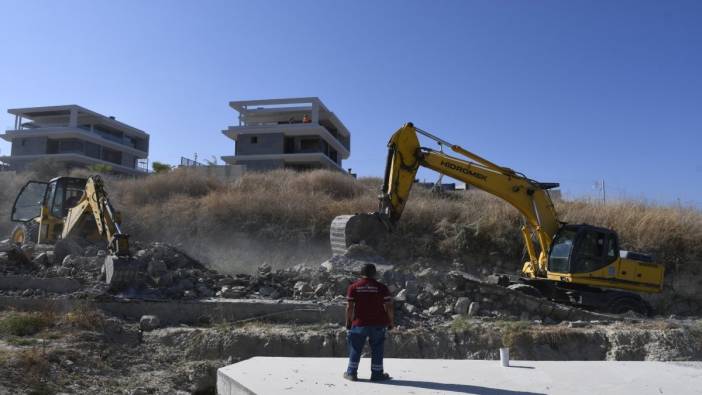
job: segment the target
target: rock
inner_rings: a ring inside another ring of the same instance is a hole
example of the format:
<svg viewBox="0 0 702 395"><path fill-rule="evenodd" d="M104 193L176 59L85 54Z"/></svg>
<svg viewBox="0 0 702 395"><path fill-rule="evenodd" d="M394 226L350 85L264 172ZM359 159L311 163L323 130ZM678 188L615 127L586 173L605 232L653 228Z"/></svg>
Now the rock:
<svg viewBox="0 0 702 395"><path fill-rule="evenodd" d="M408 301L413 302L415 302L418 295L418 289L417 282L413 280L408 280L405 284L406 293L406 297Z"/></svg>
<svg viewBox="0 0 702 395"><path fill-rule="evenodd" d="M584 321L579 320L577 321L573 321L568 323L568 327L573 328L582 328L588 326L589 323Z"/></svg>
<svg viewBox="0 0 702 395"><path fill-rule="evenodd" d="M334 268L333 262L332 264L329 260L324 262L320 265L323 270L327 272L332 272Z"/></svg>
<svg viewBox="0 0 702 395"><path fill-rule="evenodd" d="M100 258L105 258L107 256L107 252L104 250L98 250L96 256Z"/></svg>
<svg viewBox="0 0 702 395"><path fill-rule="evenodd" d="M471 316L477 316L479 313L480 307L480 303L478 302L471 302L468 311L468 315Z"/></svg>
<svg viewBox="0 0 702 395"><path fill-rule="evenodd" d="M434 300L442 299L445 297L445 293L443 291L436 289L432 291L431 294Z"/></svg>
<svg viewBox="0 0 702 395"><path fill-rule="evenodd" d="M65 267L70 267L74 266L74 256L70 254L69 254L65 256L62 262L62 266Z"/></svg>
<svg viewBox="0 0 702 395"><path fill-rule="evenodd" d="M47 265L51 265L55 264L55 256L54 251L47 251L45 252L47 260Z"/></svg>
<svg viewBox="0 0 702 395"><path fill-rule="evenodd" d="M312 290L311 286L307 283L302 281L299 281L294 284L293 288L296 294L299 294L312 292Z"/></svg>
<svg viewBox="0 0 702 395"><path fill-rule="evenodd" d="M457 314L467 314L469 310L471 304L471 300L469 298L465 297L459 297L454 306L454 312Z"/></svg>
<svg viewBox="0 0 702 395"><path fill-rule="evenodd" d="M158 317L154 315L145 315L140 318L139 325L141 330L146 331L151 331L158 328L160 325L160 321Z"/></svg>
<svg viewBox="0 0 702 395"><path fill-rule="evenodd" d="M242 286L225 286L217 293L217 297L218 296L225 298L240 298L245 296L247 292L246 287Z"/></svg>
<svg viewBox="0 0 702 395"><path fill-rule="evenodd" d="M315 287L314 292L314 294L317 296L321 296L325 294L327 290L327 288L325 284L319 284Z"/></svg>
<svg viewBox="0 0 702 395"><path fill-rule="evenodd" d="M402 302L406 302L407 300L407 289L402 289L394 298L395 301Z"/></svg>
<svg viewBox="0 0 702 395"><path fill-rule="evenodd" d="M433 315L437 315L442 313L443 311L442 312L441 306L433 306L428 309L428 314Z"/></svg>
<svg viewBox="0 0 702 395"><path fill-rule="evenodd" d="M190 290L185 290L183 293L183 298L189 299L197 297L194 291Z"/></svg>
<svg viewBox="0 0 702 395"><path fill-rule="evenodd" d="M30 259L34 252L35 248L35 244L31 242L27 242L29 243L26 243L21 246L21 250L28 259Z"/></svg>
<svg viewBox="0 0 702 395"><path fill-rule="evenodd" d="M415 313L417 311L417 307L416 306L409 303L404 303L402 307L402 310L410 315Z"/></svg>
<svg viewBox="0 0 702 395"><path fill-rule="evenodd" d="M34 294L34 290L32 289L25 289L22 293L21 295L24 297L32 296Z"/></svg>
<svg viewBox="0 0 702 395"><path fill-rule="evenodd" d="M46 252L42 252L33 259L32 261L35 265L44 266L48 266L49 263L48 256Z"/></svg>
<svg viewBox="0 0 702 395"><path fill-rule="evenodd" d="M259 276L262 277L268 277L271 273L272 269L270 265L266 263L260 265L257 270Z"/></svg>
<svg viewBox="0 0 702 395"><path fill-rule="evenodd" d="M96 256L98 251L97 247L91 245L91 246L86 247L84 251L84 256L88 257L92 257Z"/></svg>
<svg viewBox="0 0 702 395"><path fill-rule="evenodd" d="M433 298L431 294L427 292L422 292L417 296L416 300L417 304L422 307L428 307L432 305L433 303Z"/></svg>

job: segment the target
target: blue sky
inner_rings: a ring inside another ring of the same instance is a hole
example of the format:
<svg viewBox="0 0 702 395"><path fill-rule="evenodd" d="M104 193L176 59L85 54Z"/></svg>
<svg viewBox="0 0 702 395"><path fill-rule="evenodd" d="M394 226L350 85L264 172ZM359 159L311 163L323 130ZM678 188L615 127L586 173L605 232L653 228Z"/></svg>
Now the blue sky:
<svg viewBox="0 0 702 395"><path fill-rule="evenodd" d="M236 113L227 105L230 100L318 95L345 123L352 134L352 155L344 165L363 175L382 175L386 140L393 131L408 121L503 165L512 167L539 181L558 181L570 196L595 196L594 181L604 179L610 196L702 206L702 1L309 1L2 1L0 30L0 128L7 129L14 123L6 108L75 103L115 117L151 133L151 159L176 164L181 156L206 158L233 154L233 142L219 132L236 121ZM424 170L419 177L434 181L437 175ZM7 154L10 145L1 141L0 151Z"/></svg>

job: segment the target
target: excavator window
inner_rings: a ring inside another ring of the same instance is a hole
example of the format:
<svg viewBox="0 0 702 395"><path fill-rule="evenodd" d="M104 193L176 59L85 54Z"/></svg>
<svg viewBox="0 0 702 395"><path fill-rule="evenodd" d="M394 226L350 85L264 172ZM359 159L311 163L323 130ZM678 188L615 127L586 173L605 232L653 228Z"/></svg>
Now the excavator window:
<svg viewBox="0 0 702 395"><path fill-rule="evenodd" d="M548 270L553 272L566 273L570 273L570 259L574 244L578 234L578 229L573 229L563 228L558 234L554 241L550 252L549 259Z"/></svg>
<svg viewBox="0 0 702 395"><path fill-rule="evenodd" d="M29 181L21 190L16 199L12 211L11 220L17 222L26 222L40 216L42 207L47 189L47 183L34 181Z"/></svg>
<svg viewBox="0 0 702 395"><path fill-rule="evenodd" d="M578 273L591 272L600 268L603 262L606 238L604 233L594 230L586 230L580 235L575 253L575 261L571 271L574 273Z"/></svg>
<svg viewBox="0 0 702 395"><path fill-rule="evenodd" d="M79 201L83 193L85 186L85 180L74 178L62 178L55 181L50 184L50 191L48 198L51 205L50 209L53 216L58 217L63 217L67 215L69 209L75 206Z"/></svg>
<svg viewBox="0 0 702 395"><path fill-rule="evenodd" d="M616 260L618 248L616 234L606 229L587 226L570 225L561 229L554 239L550 253L548 270L552 272L565 273L587 273L600 269Z"/></svg>

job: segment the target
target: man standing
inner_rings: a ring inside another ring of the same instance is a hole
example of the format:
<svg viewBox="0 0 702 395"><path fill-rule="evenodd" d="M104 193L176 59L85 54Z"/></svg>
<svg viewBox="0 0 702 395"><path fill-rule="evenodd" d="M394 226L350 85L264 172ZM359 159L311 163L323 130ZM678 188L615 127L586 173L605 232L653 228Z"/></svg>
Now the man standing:
<svg viewBox="0 0 702 395"><path fill-rule="evenodd" d="M391 378L383 369L383 358L386 329L392 329L394 322L393 300L387 287L383 284L375 280L376 268L374 264L365 264L361 270L362 278L349 286L347 294L346 322L347 332L347 340L349 351L349 362L347 370L342 377L352 381L357 381L357 372L363 348L367 338L371 349L371 381L378 381L387 380Z"/></svg>

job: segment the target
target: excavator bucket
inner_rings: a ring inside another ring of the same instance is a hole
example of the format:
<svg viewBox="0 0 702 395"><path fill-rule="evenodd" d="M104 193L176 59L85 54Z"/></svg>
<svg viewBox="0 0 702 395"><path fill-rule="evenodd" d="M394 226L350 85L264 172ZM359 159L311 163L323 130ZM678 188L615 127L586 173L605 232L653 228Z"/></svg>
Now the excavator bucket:
<svg viewBox="0 0 702 395"><path fill-rule="evenodd" d="M332 251L334 255L341 255L345 254L351 245L363 243L375 247L382 239L387 232L387 228L381 221L377 213L371 213L367 214L361 214L337 216L332 222L330 232L330 239Z"/></svg>
<svg viewBox="0 0 702 395"><path fill-rule="evenodd" d="M119 257L115 255L108 255L105 260L104 266L105 272L105 280L112 290L117 290L138 284L140 276L143 271L142 264L138 261L132 258L126 257Z"/></svg>

